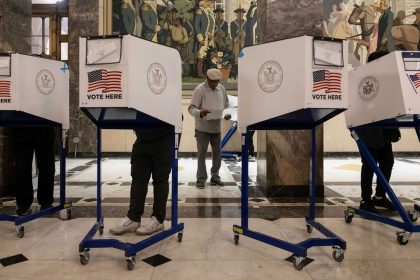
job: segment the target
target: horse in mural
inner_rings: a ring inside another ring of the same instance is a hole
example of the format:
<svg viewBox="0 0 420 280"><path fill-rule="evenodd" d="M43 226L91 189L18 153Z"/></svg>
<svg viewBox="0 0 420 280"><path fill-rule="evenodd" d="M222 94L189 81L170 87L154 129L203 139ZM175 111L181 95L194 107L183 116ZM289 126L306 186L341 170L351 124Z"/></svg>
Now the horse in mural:
<svg viewBox="0 0 420 280"><path fill-rule="evenodd" d="M354 54L359 61L360 59L359 50L363 45L369 51L375 31L375 22L376 14L372 7L365 5L363 1L361 5L355 4L352 12L348 20L349 24L356 25L360 25L361 29L361 33L347 39L357 41L357 42ZM403 24L405 25L393 26L391 32L394 39L395 47L396 50L402 50L417 51L420 38L420 31L415 25ZM355 37L359 37L361 35L361 39Z"/></svg>

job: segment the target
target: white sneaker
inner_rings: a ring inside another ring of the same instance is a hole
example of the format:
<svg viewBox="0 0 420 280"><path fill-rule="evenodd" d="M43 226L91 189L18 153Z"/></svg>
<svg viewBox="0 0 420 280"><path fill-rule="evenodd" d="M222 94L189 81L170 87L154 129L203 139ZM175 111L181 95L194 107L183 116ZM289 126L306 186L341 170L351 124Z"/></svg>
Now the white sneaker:
<svg viewBox="0 0 420 280"><path fill-rule="evenodd" d="M109 230L110 233L114 235L121 235L127 233L132 233L136 231L139 228L140 224L131 220L127 217L124 217L120 222L120 223Z"/></svg>
<svg viewBox="0 0 420 280"><path fill-rule="evenodd" d="M141 235L148 235L164 230L164 224L159 222L156 218L157 217L152 216L148 224L137 229L136 234Z"/></svg>
<svg viewBox="0 0 420 280"><path fill-rule="evenodd" d="M253 156L249 156L248 160L251 162L255 162L256 160L257 159Z"/></svg>

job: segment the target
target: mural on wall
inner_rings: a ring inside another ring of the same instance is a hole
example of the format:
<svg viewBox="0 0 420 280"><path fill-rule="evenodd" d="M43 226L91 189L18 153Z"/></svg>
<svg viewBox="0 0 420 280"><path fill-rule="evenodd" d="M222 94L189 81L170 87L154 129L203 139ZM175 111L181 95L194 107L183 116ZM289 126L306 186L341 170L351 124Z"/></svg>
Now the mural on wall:
<svg viewBox="0 0 420 280"><path fill-rule="evenodd" d="M258 44L257 8L256 1L244 0L229 1L223 0L205 0L201 1L189 0L113 0L113 34L131 34L161 44L176 48L180 53L183 65L184 81L195 81L203 78L207 69L216 67L222 71L224 80L237 79L237 58L241 49L246 46Z"/></svg>
<svg viewBox="0 0 420 280"><path fill-rule="evenodd" d="M351 53L349 60L351 64L365 63L369 54L377 50L385 50L390 52L396 50L419 50L420 44L420 1L416 0L339 0L324 0L324 16L322 24L324 36L332 37L342 39L348 39L350 42L350 49Z"/></svg>

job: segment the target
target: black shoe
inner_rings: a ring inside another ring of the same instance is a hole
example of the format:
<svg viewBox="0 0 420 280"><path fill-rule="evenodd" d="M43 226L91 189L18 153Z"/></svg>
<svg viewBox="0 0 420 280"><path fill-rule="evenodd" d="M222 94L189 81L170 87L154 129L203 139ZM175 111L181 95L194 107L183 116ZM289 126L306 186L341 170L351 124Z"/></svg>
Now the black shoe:
<svg viewBox="0 0 420 280"><path fill-rule="evenodd" d="M196 187L199 189L204 189L205 187L205 183L197 181L196 183Z"/></svg>
<svg viewBox="0 0 420 280"><path fill-rule="evenodd" d="M380 212L376 209L372 203L372 202L368 201L370 202L361 201L359 209L362 210L375 214L380 215Z"/></svg>
<svg viewBox="0 0 420 280"><path fill-rule="evenodd" d="M395 208L391 201L385 197L377 198L375 195L372 199L372 204L375 206L385 208L392 211L395 211Z"/></svg>
<svg viewBox="0 0 420 280"><path fill-rule="evenodd" d="M224 184L220 179L216 179L212 178L210 181L211 185L224 186Z"/></svg>
<svg viewBox="0 0 420 280"><path fill-rule="evenodd" d="M32 210L30 207L26 209L18 208L17 207L16 214L19 216L24 216L32 214Z"/></svg>

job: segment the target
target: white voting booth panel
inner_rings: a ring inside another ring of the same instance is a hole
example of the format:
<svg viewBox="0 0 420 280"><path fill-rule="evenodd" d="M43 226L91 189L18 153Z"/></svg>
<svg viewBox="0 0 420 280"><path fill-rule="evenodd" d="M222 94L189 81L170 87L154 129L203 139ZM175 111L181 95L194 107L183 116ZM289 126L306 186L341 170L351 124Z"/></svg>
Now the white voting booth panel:
<svg viewBox="0 0 420 280"><path fill-rule="evenodd" d="M130 108L151 116L164 122L175 126L177 132L181 132L182 126L182 69L180 56L178 50L128 35L118 38L108 38L98 39L80 38L80 108ZM116 109L114 116L107 116L107 118L115 118L121 120L133 117L129 115L120 115Z"/></svg>
<svg viewBox="0 0 420 280"><path fill-rule="evenodd" d="M345 114L346 122L348 127L353 127L407 115L420 114L420 57L420 52L403 52L397 51L389 54L376 60L361 66L349 73L349 108ZM406 59L403 58L406 53Z"/></svg>
<svg viewBox="0 0 420 280"><path fill-rule="evenodd" d="M47 120L62 124L64 129L69 128L69 74L68 69L63 62L31 56L16 54L12 54L9 56L0 56L0 111L14 111L26 113Z"/></svg>
<svg viewBox="0 0 420 280"><path fill-rule="evenodd" d="M294 38L265 44L244 48L239 59L239 104L238 115L239 131L246 131L247 126L303 109L313 108L328 109L347 109L347 69L343 66L347 64L347 55L348 42L336 41L315 41L313 37L307 36ZM318 79L315 85L314 78Z"/></svg>

